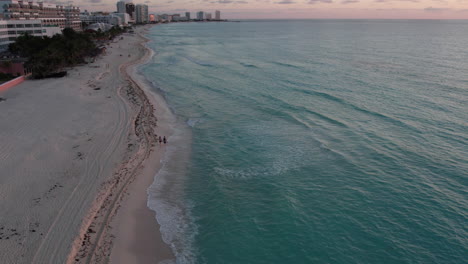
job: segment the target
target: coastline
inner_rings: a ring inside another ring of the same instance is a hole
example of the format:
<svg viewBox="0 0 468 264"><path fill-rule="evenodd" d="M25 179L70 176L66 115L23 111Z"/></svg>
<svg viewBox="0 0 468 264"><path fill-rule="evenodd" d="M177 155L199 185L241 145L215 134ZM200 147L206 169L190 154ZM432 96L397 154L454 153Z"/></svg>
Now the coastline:
<svg viewBox="0 0 468 264"><path fill-rule="evenodd" d="M67 77L38 80L29 80L0 93L3 99L0 103L0 159L0 197L2 201L0 208L0 258L7 263L94 263L107 262L115 241L124 241L131 245L135 243L116 227L126 221L124 216L134 216L137 221L144 220L144 225L138 222L138 227L145 227L139 234L154 234L151 243L142 243L154 246L164 259L172 258L172 252L157 234L159 228L153 212L146 207L146 190L152 181L165 148L156 143L155 134L169 136L170 130L166 130L164 111L164 100L159 101L150 89L138 82L134 68L150 58L151 52L142 45L146 40L139 34L124 34L107 44L107 51L91 63L69 68ZM142 32L150 26L138 27L136 32ZM141 214L134 214L133 209L140 209ZM155 111L159 115L156 121Z"/></svg>
<svg viewBox="0 0 468 264"><path fill-rule="evenodd" d="M110 263L175 263L175 257L169 246L163 240L160 230L160 226L156 219L155 214L148 206L148 188L153 184L155 176L162 167L162 161L165 155L166 149L164 144L159 144L142 164L143 169L140 174L130 185L122 202L122 205L115 217L110 223L112 227L111 235L115 238L109 257ZM154 52L145 44L151 40L144 36L145 32L138 32L139 36L142 40L139 45L145 49L145 54L139 63L129 66L126 71L132 80L144 93L151 105L155 106L154 111L157 116L158 122L156 133L163 135L169 138L173 133L171 125L175 120L163 97L151 90L142 74L138 73L137 68L146 63L153 57Z"/></svg>
<svg viewBox="0 0 468 264"><path fill-rule="evenodd" d="M133 55L138 50L138 59L119 66L119 71L129 85L127 90L128 102L133 107L139 108L133 123L133 133L139 144L139 148L131 159L123 162L117 173L121 175L104 190L103 198L91 207L90 214L84 222L80 234L75 241L68 259L67 263L158 263L175 263L175 258L169 246L163 241L160 231L160 227L155 217L155 213L148 208L147 188L154 182L154 176L162 167L161 161L165 152L165 145L157 142L155 135L159 135L169 137L172 132L169 125L172 115L163 98L155 93L141 80L142 76L137 73L137 67L146 63L154 53L144 44L150 40L143 35L149 26L137 28L135 37L137 40L132 48Z"/></svg>

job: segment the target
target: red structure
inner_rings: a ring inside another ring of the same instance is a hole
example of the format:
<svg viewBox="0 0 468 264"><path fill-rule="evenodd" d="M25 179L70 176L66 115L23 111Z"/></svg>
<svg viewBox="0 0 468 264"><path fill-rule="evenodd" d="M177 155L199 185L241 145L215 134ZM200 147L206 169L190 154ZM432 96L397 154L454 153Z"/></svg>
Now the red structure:
<svg viewBox="0 0 468 264"><path fill-rule="evenodd" d="M4 83L0 85L0 92L6 91L6 90L19 84L25 81L25 76L21 76L14 79Z"/></svg>
<svg viewBox="0 0 468 264"><path fill-rule="evenodd" d="M11 74L15 76L18 76L25 75L27 72L24 67L24 63L22 62L17 62L7 61L3 61L5 62L0 62L0 72L7 74Z"/></svg>

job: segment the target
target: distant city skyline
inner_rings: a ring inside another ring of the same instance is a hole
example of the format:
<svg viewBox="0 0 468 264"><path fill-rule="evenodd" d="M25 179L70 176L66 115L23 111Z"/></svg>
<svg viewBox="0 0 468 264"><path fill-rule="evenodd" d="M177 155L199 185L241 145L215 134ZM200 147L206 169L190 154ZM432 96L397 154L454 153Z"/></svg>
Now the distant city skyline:
<svg viewBox="0 0 468 264"><path fill-rule="evenodd" d="M199 11L210 12L214 14L215 10L221 10L225 19L266 19L270 18L275 19L329 18L346 19L420 19L468 19L468 0L163 0L135 0L130 2L137 4L145 4L149 6L149 13L181 13L190 12L194 14ZM116 0L88 0L83 2L74 1L82 10L86 9L90 11L115 11Z"/></svg>

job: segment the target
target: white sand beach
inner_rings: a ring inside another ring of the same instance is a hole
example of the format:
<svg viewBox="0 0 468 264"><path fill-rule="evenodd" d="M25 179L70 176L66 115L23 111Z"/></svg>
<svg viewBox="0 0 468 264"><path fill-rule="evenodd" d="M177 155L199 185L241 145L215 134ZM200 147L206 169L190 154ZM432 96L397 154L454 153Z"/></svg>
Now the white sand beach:
<svg viewBox="0 0 468 264"><path fill-rule="evenodd" d="M146 206L146 191L158 169L165 146L155 142L155 134L170 136L170 114L163 100L153 93L135 78L135 65L146 60L151 54L141 45L145 40L138 34L124 34L108 46L107 52L93 63L72 68L64 78L40 80L29 80L0 94L5 101L0 102L0 247L0 259L5 263L98 263L110 261L116 263L154 263L173 258L171 251L158 234L158 226L153 213ZM136 33L148 29L141 26Z"/></svg>

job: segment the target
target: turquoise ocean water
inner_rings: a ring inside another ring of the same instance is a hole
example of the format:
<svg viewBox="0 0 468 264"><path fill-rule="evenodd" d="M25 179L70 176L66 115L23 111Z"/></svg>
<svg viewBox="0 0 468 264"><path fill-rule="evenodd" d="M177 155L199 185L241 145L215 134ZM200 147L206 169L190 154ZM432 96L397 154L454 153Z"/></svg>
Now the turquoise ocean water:
<svg viewBox="0 0 468 264"><path fill-rule="evenodd" d="M468 263L468 21L380 21L308 20L303 21L245 21L238 23L180 23L153 27L148 36L153 41L148 44L156 53L151 61L139 69L158 91L164 95L178 121L169 145L164 165L149 192L149 206L157 212L164 239L170 244L180 263Z"/></svg>

